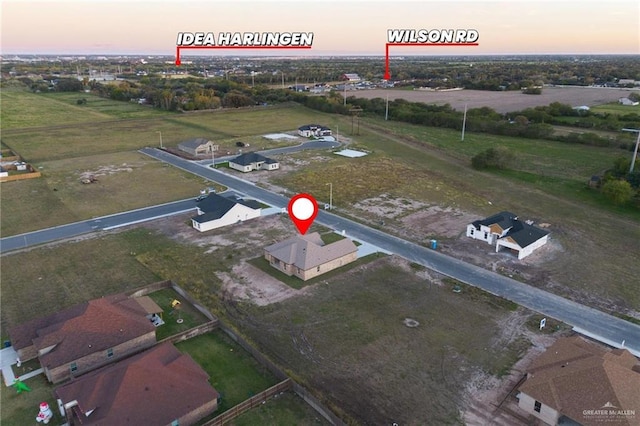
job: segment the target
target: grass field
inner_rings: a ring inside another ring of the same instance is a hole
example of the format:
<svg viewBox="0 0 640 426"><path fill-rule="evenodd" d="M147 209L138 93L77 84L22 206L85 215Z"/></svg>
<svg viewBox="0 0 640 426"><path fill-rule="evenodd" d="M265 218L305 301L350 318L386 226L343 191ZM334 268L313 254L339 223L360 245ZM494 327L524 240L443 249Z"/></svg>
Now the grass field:
<svg viewBox="0 0 640 426"><path fill-rule="evenodd" d="M205 323L209 321L208 318L201 314L197 309L187 302L171 288L166 288L149 294L149 297L154 300L163 311L160 315L166 323L156 328L156 339L159 341ZM175 300L181 302L178 309L174 309L170 304Z"/></svg>
<svg viewBox="0 0 640 426"><path fill-rule="evenodd" d="M63 419L60 415L57 405L56 400L53 395L53 387L46 379L45 375L39 375L23 382L31 389L31 392L23 392L18 394L13 387L6 387L3 380L0 386L0 421L3 426L20 426L36 424L35 419L39 411L39 403L46 401L54 414L52 421L48 424L55 425L60 425L64 423Z"/></svg>
<svg viewBox="0 0 640 426"><path fill-rule="evenodd" d="M295 394L291 392L286 392L268 401L259 407L255 408L233 420L229 424L233 426L244 426L267 425L291 426L329 425L329 423L299 397Z"/></svg>
<svg viewBox="0 0 640 426"><path fill-rule="evenodd" d="M607 113L617 115L622 115L634 113L640 115L640 105L622 105L617 102L610 103L599 105L591 107L591 112L598 113Z"/></svg>
<svg viewBox="0 0 640 426"><path fill-rule="evenodd" d="M196 196L201 189L211 186L209 182L177 169L169 167L137 152L121 152L117 153L98 155L63 160L47 161L40 163L42 178L3 183L0 199L2 206L2 219L0 223L0 232L5 236L17 234L148 206ZM93 175L98 181L91 184L84 184L80 181L84 175Z"/></svg>
<svg viewBox="0 0 640 426"><path fill-rule="evenodd" d="M221 331L214 331L176 344L177 349L188 354L210 375L210 383L222 397L216 415L221 413L256 394L276 384L278 380L267 370L263 367L248 353Z"/></svg>

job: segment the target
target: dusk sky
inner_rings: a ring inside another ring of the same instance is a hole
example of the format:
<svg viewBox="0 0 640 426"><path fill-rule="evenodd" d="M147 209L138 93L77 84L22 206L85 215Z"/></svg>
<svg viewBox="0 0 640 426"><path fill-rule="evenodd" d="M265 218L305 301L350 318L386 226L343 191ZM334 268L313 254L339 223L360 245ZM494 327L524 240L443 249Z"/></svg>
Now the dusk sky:
<svg viewBox="0 0 640 426"><path fill-rule="evenodd" d="M2 0L1 54L131 54L174 55L177 32L249 32L314 32L313 48L308 51L283 51L281 55L329 55L336 54L383 55L388 29L398 28L417 29L476 29L480 34L478 47L427 47L393 48L393 54L434 55L507 54L640 54L640 3L636 0L598 1L538 1L527 0L497 1L357 1L266 1L168 0L160 1L86 0L48 1ZM278 51L270 51L270 55L279 55Z"/></svg>

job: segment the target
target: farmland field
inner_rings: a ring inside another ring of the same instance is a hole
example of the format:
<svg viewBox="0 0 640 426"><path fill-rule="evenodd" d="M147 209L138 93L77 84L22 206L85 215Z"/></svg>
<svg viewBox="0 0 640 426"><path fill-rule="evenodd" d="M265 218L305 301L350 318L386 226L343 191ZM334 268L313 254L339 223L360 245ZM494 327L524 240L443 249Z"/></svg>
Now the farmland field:
<svg viewBox="0 0 640 426"><path fill-rule="evenodd" d="M523 94L519 91L506 91L502 92L470 90L434 91L389 89L385 90L378 89L347 92L347 96L355 96L369 99L378 98L385 99L388 95L390 100L403 99L413 102L421 102L443 105L448 103L456 110L463 111L465 107L472 108L489 107L500 113L505 113L537 106L545 106L554 102L558 102L575 106L593 106L616 101L621 97L625 97L632 93L632 89L577 87L568 88L564 87L544 87L541 95L529 95Z"/></svg>

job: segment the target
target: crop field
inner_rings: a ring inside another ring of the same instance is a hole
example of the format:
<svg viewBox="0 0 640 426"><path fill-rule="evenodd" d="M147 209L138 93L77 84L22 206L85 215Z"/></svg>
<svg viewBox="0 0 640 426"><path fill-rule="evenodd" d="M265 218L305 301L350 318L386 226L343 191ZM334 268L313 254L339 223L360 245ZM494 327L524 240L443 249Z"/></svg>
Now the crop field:
<svg viewBox="0 0 640 426"><path fill-rule="evenodd" d="M632 93L630 89L578 87L544 87L540 95L531 95L523 94L519 91L507 91L503 92L472 90L435 91L413 90L385 89L364 90L348 92L346 96L355 96L369 99L378 98L385 99L388 95L390 100L403 99L413 102L421 102L440 105L449 104L458 111L463 111L466 104L468 108L490 107L497 112L504 113L521 110L532 107L549 105L554 102L558 102L575 106L591 106L603 104L615 101Z"/></svg>

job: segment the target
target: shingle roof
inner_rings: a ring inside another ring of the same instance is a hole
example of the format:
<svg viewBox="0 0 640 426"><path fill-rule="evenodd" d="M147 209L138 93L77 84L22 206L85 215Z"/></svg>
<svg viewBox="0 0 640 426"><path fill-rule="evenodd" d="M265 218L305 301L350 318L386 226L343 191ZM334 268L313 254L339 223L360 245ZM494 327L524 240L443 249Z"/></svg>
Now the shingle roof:
<svg viewBox="0 0 640 426"><path fill-rule="evenodd" d="M583 415L584 410L600 410L607 404L611 404L621 410L640 410L640 370L637 369L638 361L631 353L625 350L614 350L610 351L595 343L586 341L578 336L559 339L532 363L527 380L518 389L538 401L555 409L566 416L585 425L600 424L602 420ZM622 416L615 418L625 425L630 423Z"/></svg>
<svg viewBox="0 0 640 426"><path fill-rule="evenodd" d="M171 343L164 343L137 355L102 369L84 375L67 384L56 388L55 393L65 404L74 400L78 402L74 410L84 425L166 425L211 401L217 399L219 394L208 382L208 375L189 355L180 353Z"/></svg>
<svg viewBox="0 0 640 426"><path fill-rule="evenodd" d="M549 232L519 220L515 214L507 211L503 211L487 218L472 222L473 226L478 230L480 230L481 225L489 227L496 225L500 227L503 231L508 230L507 234L502 238L512 238L520 247L524 248L548 234Z"/></svg>
<svg viewBox="0 0 640 426"><path fill-rule="evenodd" d="M199 223L203 223L221 218L237 204L241 204L252 209L259 209L262 207L254 200L239 200L235 201L231 199L211 192L205 199L199 202L198 207L205 213L194 217L192 219Z"/></svg>
<svg viewBox="0 0 640 426"><path fill-rule="evenodd" d="M146 311L140 304L132 303L130 298L122 293L97 299L78 305L49 316L32 320L13 328L8 331L17 350L33 344L38 350L55 346L51 351L39 356L42 365L51 368L65 364L92 353L108 349L156 330L146 316Z"/></svg>
<svg viewBox="0 0 640 426"><path fill-rule="evenodd" d="M194 138L196 139L191 139L180 143L179 146L184 147L192 148L194 149L200 146L209 142L209 140L205 138Z"/></svg>
<svg viewBox="0 0 640 426"><path fill-rule="evenodd" d="M316 232L307 235L295 236L274 244L265 248L265 251L277 259L287 264L290 264L303 270L307 270L312 268L357 251L355 244L349 239L345 238L324 246L320 235Z"/></svg>
<svg viewBox="0 0 640 426"><path fill-rule="evenodd" d="M250 165L253 163L261 162L274 163L278 163L275 161L262 155L255 152L251 152L249 153L245 153L238 156L232 160L229 161L243 166Z"/></svg>

